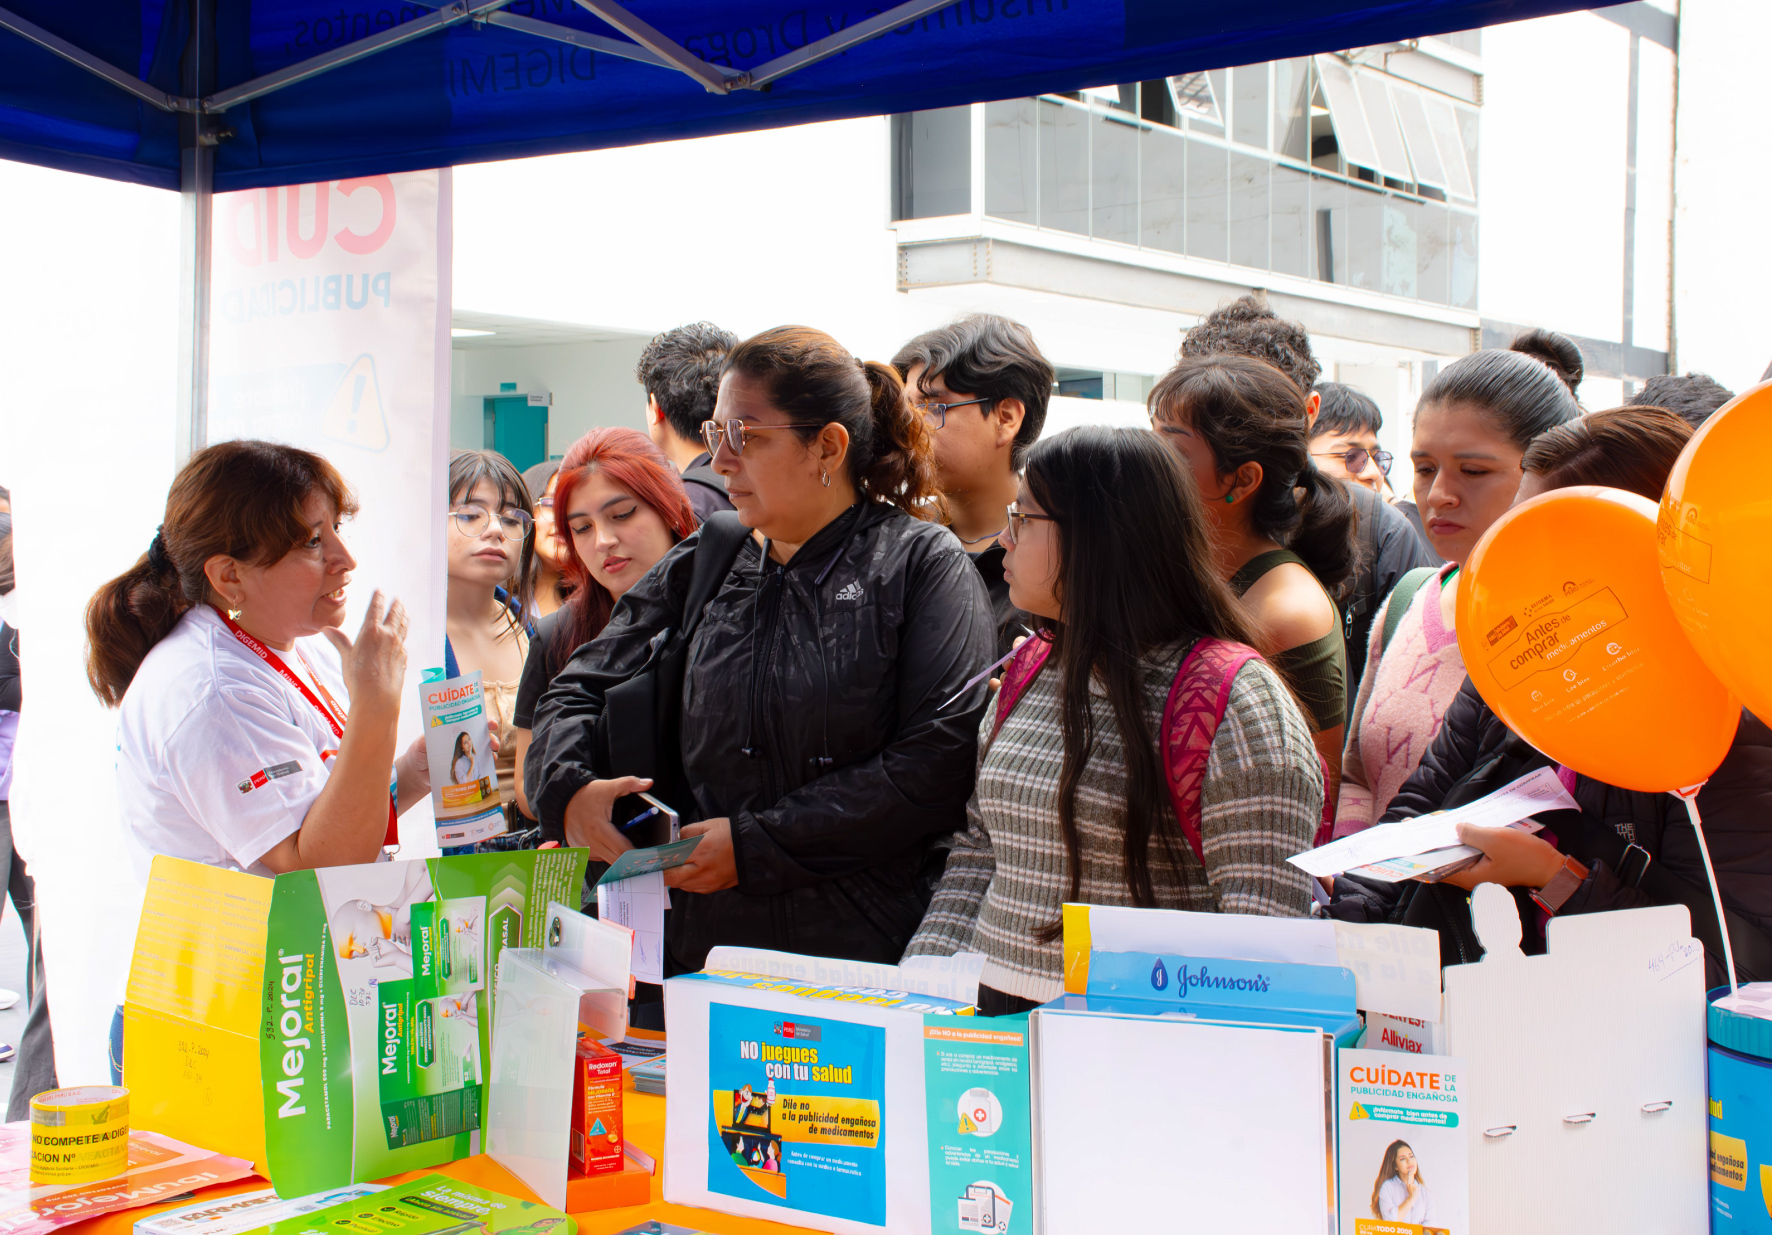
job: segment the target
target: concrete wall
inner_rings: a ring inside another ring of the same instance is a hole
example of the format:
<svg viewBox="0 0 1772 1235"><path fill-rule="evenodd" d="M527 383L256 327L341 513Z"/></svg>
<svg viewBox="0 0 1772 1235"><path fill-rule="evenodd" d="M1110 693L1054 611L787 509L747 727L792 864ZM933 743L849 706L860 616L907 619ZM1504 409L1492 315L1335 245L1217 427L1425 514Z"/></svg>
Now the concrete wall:
<svg viewBox="0 0 1772 1235"><path fill-rule="evenodd" d="M515 381L517 392L552 391L555 400L549 411L549 452L562 456L569 444L594 426L622 425L644 430L646 399L634 376L634 367L649 335L619 341L525 347L488 347L456 349L452 355L451 447L478 448L483 444L483 396L499 393L501 383Z"/></svg>

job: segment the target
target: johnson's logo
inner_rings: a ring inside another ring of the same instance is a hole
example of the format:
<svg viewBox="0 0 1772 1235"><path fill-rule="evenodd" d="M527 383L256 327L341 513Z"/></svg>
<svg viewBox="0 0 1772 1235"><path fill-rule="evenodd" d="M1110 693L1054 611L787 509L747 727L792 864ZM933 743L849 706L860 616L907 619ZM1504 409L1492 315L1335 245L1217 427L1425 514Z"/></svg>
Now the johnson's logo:
<svg viewBox="0 0 1772 1235"><path fill-rule="evenodd" d="M1159 957L1154 964L1151 976L1151 984L1154 989L1160 991L1166 989L1168 982L1168 975Z"/></svg>
<svg viewBox="0 0 1772 1235"><path fill-rule="evenodd" d="M1258 974L1248 977L1225 977L1212 975L1208 967L1202 965L1195 971L1188 966L1177 966L1175 974L1178 999L1186 1000L1191 990L1211 990L1266 993L1272 985L1265 975Z"/></svg>

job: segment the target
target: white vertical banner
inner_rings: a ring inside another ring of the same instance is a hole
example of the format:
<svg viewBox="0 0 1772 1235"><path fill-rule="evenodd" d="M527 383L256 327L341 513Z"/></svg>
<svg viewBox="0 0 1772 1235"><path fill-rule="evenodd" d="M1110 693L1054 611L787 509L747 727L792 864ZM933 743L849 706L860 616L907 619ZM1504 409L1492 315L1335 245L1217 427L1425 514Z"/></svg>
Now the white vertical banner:
<svg viewBox="0 0 1772 1235"><path fill-rule="evenodd" d="M357 496L361 511L344 527L343 538L358 562L349 590L345 632L354 637L372 590L402 600L409 611L408 674L400 729L402 748L422 732L415 687L422 669L443 664L446 581L445 527L450 360L451 171L443 169L220 194L215 203L209 442L249 437L286 442L321 454L336 466ZM401 818L402 849L409 858L437 851L428 798Z"/></svg>

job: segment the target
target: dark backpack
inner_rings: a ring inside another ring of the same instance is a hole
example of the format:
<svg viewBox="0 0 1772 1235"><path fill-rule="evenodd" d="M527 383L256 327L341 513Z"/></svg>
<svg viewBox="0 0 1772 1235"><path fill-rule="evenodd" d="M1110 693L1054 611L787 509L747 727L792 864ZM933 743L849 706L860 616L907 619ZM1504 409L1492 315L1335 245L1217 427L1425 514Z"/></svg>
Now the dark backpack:
<svg viewBox="0 0 1772 1235"><path fill-rule="evenodd" d="M689 819L694 809L693 795L682 767L680 733L681 705L688 650L706 607L720 589L750 531L732 511L713 514L700 528L684 610L676 626L663 629L653 638L647 662L628 680L605 691L605 709L596 721L592 740L600 777L639 776L654 780L653 793Z"/></svg>

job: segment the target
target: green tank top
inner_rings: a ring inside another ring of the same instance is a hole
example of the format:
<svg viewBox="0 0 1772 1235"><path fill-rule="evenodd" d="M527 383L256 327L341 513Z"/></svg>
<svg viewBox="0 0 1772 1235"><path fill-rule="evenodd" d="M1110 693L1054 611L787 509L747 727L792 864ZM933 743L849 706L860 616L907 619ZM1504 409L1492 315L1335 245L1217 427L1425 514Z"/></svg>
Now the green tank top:
<svg viewBox="0 0 1772 1235"><path fill-rule="evenodd" d="M1267 658L1291 686L1315 732L1329 730L1346 722L1346 661L1341 626L1338 621L1329 633L1313 641L1278 653ZM1240 598L1269 571L1284 563L1306 564L1290 550L1280 549L1259 554L1243 565L1229 580L1229 586Z"/></svg>

